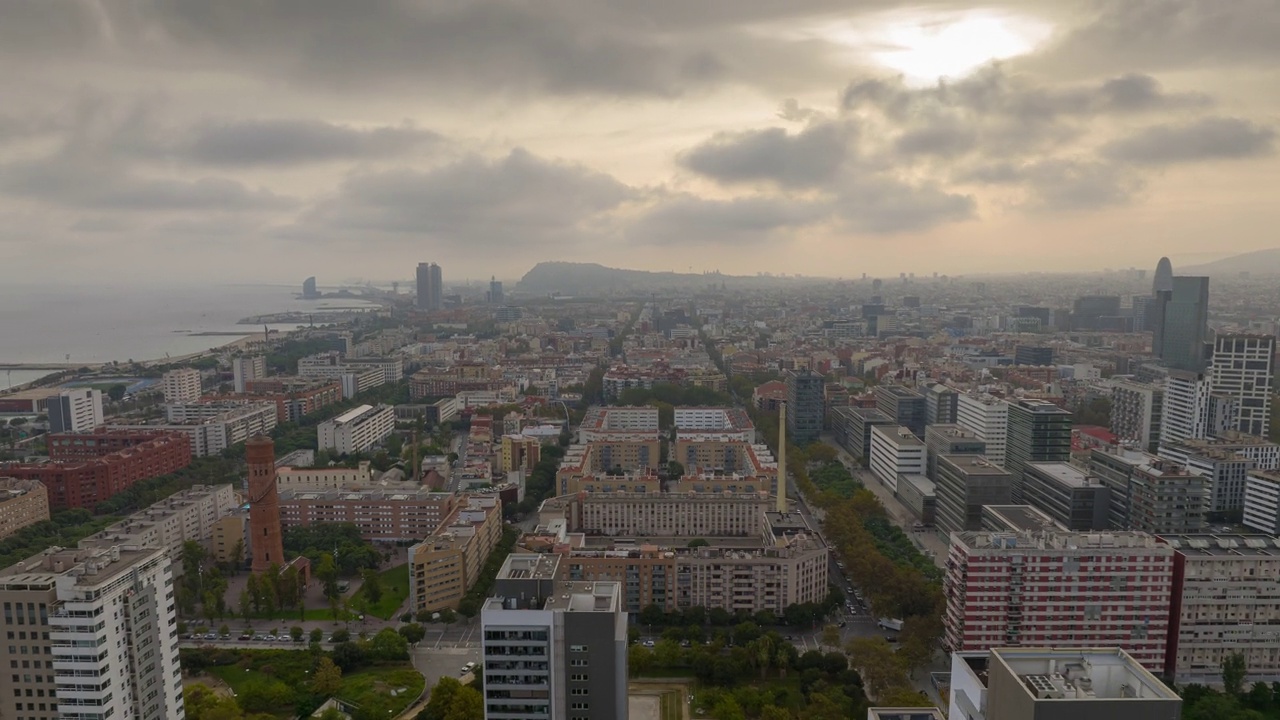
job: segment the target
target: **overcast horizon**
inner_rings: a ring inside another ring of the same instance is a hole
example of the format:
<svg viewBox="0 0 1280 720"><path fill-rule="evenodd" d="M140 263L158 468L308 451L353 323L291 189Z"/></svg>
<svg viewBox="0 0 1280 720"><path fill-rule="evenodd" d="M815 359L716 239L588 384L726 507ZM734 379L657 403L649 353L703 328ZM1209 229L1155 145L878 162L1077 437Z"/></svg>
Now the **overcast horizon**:
<svg viewBox="0 0 1280 720"><path fill-rule="evenodd" d="M439 262L449 278L519 277L539 260L591 262L631 269L752 275L759 271L829 277L1075 271L1136 267L1151 270L1163 254L1180 266L1278 246L1276 133L1280 4L1271 0L1105 0L1097 2L872 2L724 0L549 0L536 4L498 0L300 0L201 2L193 0L16 1L0 4L0 60L13 69L0 84L0 280L69 282L192 278L218 282L300 282L302 278L407 278L418 261Z"/></svg>

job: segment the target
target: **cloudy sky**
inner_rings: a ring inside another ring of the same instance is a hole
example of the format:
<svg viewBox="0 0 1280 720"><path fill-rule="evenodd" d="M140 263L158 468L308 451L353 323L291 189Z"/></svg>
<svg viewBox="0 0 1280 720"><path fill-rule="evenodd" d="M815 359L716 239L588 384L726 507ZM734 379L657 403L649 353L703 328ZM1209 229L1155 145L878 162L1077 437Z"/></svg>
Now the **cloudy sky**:
<svg viewBox="0 0 1280 720"><path fill-rule="evenodd" d="M1162 253L1186 263L1278 245L1280 168L1275 151L1280 91L1280 3L1275 0L993 0L992 4L824 0L9 0L0 4L0 251L0 281L116 279L321 280L406 278L421 259L440 262L449 278L517 277L540 259L577 260L653 270L797 273L838 276L1151 266Z"/></svg>

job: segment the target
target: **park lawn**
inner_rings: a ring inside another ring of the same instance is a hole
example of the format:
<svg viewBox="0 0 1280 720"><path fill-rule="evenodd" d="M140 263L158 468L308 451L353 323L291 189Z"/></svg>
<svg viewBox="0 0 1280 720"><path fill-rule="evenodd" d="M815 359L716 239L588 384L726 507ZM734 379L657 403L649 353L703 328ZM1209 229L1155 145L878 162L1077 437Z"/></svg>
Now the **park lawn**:
<svg viewBox="0 0 1280 720"><path fill-rule="evenodd" d="M377 715L382 716L382 710L388 711L387 716L396 717L421 696L425 688L425 678L408 663L398 666L385 666L372 669L366 669L344 676L341 689L337 695L341 699L355 704L359 707L378 710ZM406 688L402 694L392 698L389 692L399 688Z"/></svg>
<svg viewBox="0 0 1280 720"><path fill-rule="evenodd" d="M372 615L389 621L409 596L409 567L407 563L385 570L379 574L382 590L382 595L377 603L369 605L362 592L356 597L352 599L352 607L363 607L365 614Z"/></svg>

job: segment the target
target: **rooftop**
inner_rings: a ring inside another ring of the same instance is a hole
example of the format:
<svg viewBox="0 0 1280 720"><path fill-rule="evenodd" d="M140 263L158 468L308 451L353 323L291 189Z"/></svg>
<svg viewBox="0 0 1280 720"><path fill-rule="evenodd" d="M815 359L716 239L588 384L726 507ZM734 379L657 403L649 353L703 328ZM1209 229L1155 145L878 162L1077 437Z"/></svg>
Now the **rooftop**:
<svg viewBox="0 0 1280 720"><path fill-rule="evenodd" d="M1187 557L1230 556L1271 556L1280 557L1280 538L1262 534L1185 534L1160 536L1159 539Z"/></svg>
<svg viewBox="0 0 1280 720"><path fill-rule="evenodd" d="M882 708L870 707L868 711L868 720L945 720L945 715L938 708L896 708L886 707Z"/></svg>
<svg viewBox="0 0 1280 720"><path fill-rule="evenodd" d="M1055 481L1067 487L1075 488L1100 485L1100 483L1094 478L1075 466L1065 462L1045 462L1043 463L1030 463L1026 466L1028 470L1033 469Z"/></svg>
<svg viewBox="0 0 1280 720"><path fill-rule="evenodd" d="M544 609L571 612L615 612L620 608L621 596L621 583L606 581L589 581L585 582L567 582L557 583L552 596L548 598Z"/></svg>
<svg viewBox="0 0 1280 720"><path fill-rule="evenodd" d="M952 546L959 545L975 550L998 550L1002 553L1010 549L1025 549L1077 551L1081 553L1091 553L1101 549L1138 548L1158 549L1168 547L1155 537L1142 532L1130 531L1095 532L1090 533L1053 530L1013 532L969 531L952 533Z"/></svg>
<svg viewBox="0 0 1280 720"><path fill-rule="evenodd" d="M523 579L550 580L555 578L559 557L554 555L527 553L511 553L506 559L496 575L496 579Z"/></svg>
<svg viewBox="0 0 1280 720"><path fill-rule="evenodd" d="M1179 696L1143 667L1124 650L1113 648L1081 649L1015 648L993 648L990 653L992 669L1001 668L1007 674L1019 679L1026 692L1040 701L1072 701L1096 699L1121 700L1125 699L1144 700L1159 699L1179 701Z"/></svg>
<svg viewBox="0 0 1280 720"><path fill-rule="evenodd" d="M1028 532L1044 530L1064 530L1061 526L1049 516L1042 511L1030 505L988 505L983 507L983 514L990 514L1000 521L1010 532Z"/></svg>
<svg viewBox="0 0 1280 720"><path fill-rule="evenodd" d="M985 456L964 454L946 454L939 457L960 469L970 476L987 475L1008 475L1007 469L989 461Z"/></svg>
<svg viewBox="0 0 1280 720"><path fill-rule="evenodd" d="M163 554L164 550L128 545L110 547L70 549L53 546L34 556L0 571L0 589L12 590L31 589L50 589L59 577L66 576L74 577L77 585L90 586L104 585L130 569L136 564L154 555Z"/></svg>

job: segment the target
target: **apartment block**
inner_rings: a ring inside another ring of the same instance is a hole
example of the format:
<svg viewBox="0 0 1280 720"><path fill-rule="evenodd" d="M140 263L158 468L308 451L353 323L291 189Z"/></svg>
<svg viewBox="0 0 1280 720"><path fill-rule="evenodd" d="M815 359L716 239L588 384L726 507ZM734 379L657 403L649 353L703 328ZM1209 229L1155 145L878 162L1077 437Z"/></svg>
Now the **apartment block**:
<svg viewBox="0 0 1280 720"><path fill-rule="evenodd" d="M995 465L1005 466L1006 460L1009 406L1007 402L989 395L973 393L967 393L959 397L957 409L957 423L974 433L975 437L986 444L985 457Z"/></svg>
<svg viewBox="0 0 1280 720"><path fill-rule="evenodd" d="M895 421L897 425L906 427L918 438L924 438L927 414L927 404L924 396L909 388L897 385L879 385L874 390L877 410Z"/></svg>
<svg viewBox="0 0 1280 720"><path fill-rule="evenodd" d="M824 381L823 376L806 369L784 371L783 380L787 386L787 432L791 440L799 444L804 444L817 440L822 430L824 414Z"/></svg>
<svg viewBox="0 0 1280 720"><path fill-rule="evenodd" d="M247 557L250 546L246 534L248 515L244 512L235 512L223 516L214 522L210 546L214 561L221 563L243 563Z"/></svg>
<svg viewBox="0 0 1280 720"><path fill-rule="evenodd" d="M589 476L607 473L628 473L656 468L661 458L661 442L656 432L634 431L629 433L612 431L607 437L599 437L584 444L571 446L562 459L557 474L557 483L561 494L576 492L580 481Z"/></svg>
<svg viewBox="0 0 1280 720"><path fill-rule="evenodd" d="M232 359L233 385L235 392L242 393L246 391L247 384L251 381L267 377L265 357L261 356L240 356Z"/></svg>
<svg viewBox="0 0 1280 720"><path fill-rule="evenodd" d="M117 547L67 550L56 546L0 572L0 604L6 633L13 635L0 649L0 661L13 672L0 675L0 716L44 720L72 718L135 718L139 720L169 720L183 717L182 678L178 658L176 618L169 558L161 548Z"/></svg>
<svg viewBox="0 0 1280 720"><path fill-rule="evenodd" d="M1184 440L1211 437L1234 427L1238 409L1236 400L1226 395L1214 392L1211 379L1207 374L1183 370L1171 369L1165 381L1165 397L1160 439L1162 445Z"/></svg>
<svg viewBox="0 0 1280 720"><path fill-rule="evenodd" d="M273 377L263 379L251 380L246 383L246 390L242 398L274 402L277 407L277 413L280 421L297 421L304 417L317 413L325 408L342 402L344 396L342 383L338 380L315 378L291 377Z"/></svg>
<svg viewBox="0 0 1280 720"><path fill-rule="evenodd" d="M728 437L741 442L752 443L756 440L754 426L745 411L739 408L719 407L675 407L674 412L674 424L678 435L692 436L702 433L708 433L718 437Z"/></svg>
<svg viewBox="0 0 1280 720"><path fill-rule="evenodd" d="M1238 511L1244 508L1246 477L1251 469L1276 469L1280 464L1280 446L1261 438L1227 430L1220 437L1184 440L1162 444L1159 450L1160 457L1185 465L1189 471L1209 478L1211 487L1210 510L1214 512Z"/></svg>
<svg viewBox="0 0 1280 720"><path fill-rule="evenodd" d="M1085 533L1044 531L1016 533L965 532L952 534L943 587L947 599L946 644L952 651L979 651L1007 647L1095 648L1120 646L1150 670L1160 672L1164 665L1172 598L1173 549L1149 535L1131 532Z"/></svg>
<svg viewBox="0 0 1280 720"><path fill-rule="evenodd" d="M1149 452L1155 452L1159 443L1164 414L1165 390L1163 385L1125 380L1117 380L1112 383L1111 394L1112 407L1110 431L1122 440L1134 442Z"/></svg>
<svg viewBox="0 0 1280 720"><path fill-rule="evenodd" d="M1280 586L1274 580L1280 576L1280 543L1270 531L1265 535L1214 534L1179 534L1162 536L1161 540L1174 549L1174 606L1164 673L1179 683L1218 684L1225 658L1232 653L1244 654L1248 680L1270 682L1280 678L1280 636L1273 629L1280 621Z"/></svg>
<svg viewBox="0 0 1280 720"><path fill-rule="evenodd" d="M870 469L880 482L896 492L898 476L911 474L924 475L926 468L926 449L924 443L908 427L900 426L891 428L887 426L876 426L871 430Z"/></svg>
<svg viewBox="0 0 1280 720"><path fill-rule="evenodd" d="M992 463L982 456L970 455L943 455L938 458L935 484L936 502L936 523L939 530L945 533L969 530L974 531L981 529L981 515L983 507L989 505L1008 505L1011 501L1011 478L1005 469Z"/></svg>
<svg viewBox="0 0 1280 720"><path fill-rule="evenodd" d="M1091 448L1088 466L1090 475L1094 476L1109 489L1108 526L1114 529L1129 529L1130 525L1132 484L1134 476L1138 469L1144 465L1157 461L1157 457L1148 453L1121 447Z"/></svg>
<svg viewBox="0 0 1280 720"><path fill-rule="evenodd" d="M240 504L231 484L213 486L197 486L175 493L80 541L79 546L83 548L108 548L114 546L132 546L163 549L174 564L173 575L182 573L181 556L183 543L193 540L207 546L212 539L215 525L221 517L233 511Z"/></svg>
<svg viewBox="0 0 1280 720"><path fill-rule="evenodd" d="M1188 472L1185 467L1167 460L1157 460L1139 466L1134 471L1130 486L1130 500L1129 529L1162 535L1199 532L1205 526L1210 500L1210 479Z"/></svg>
<svg viewBox="0 0 1280 720"><path fill-rule="evenodd" d="M261 402L241 402L230 403L203 403L180 405L170 405L166 409L171 419L165 423L134 425L119 424L110 426L109 430L115 431L180 433L187 436L193 457L205 457L219 454L231 447L257 435L268 435L278 423L277 411L274 404Z"/></svg>
<svg viewBox="0 0 1280 720"><path fill-rule="evenodd" d="M1075 466L1064 462L1047 462L1043 463L1029 463L1024 467L1023 498L1025 503L1041 510L1071 531L1104 530L1108 528L1110 504L1109 488L1097 478L1091 476Z"/></svg>
<svg viewBox="0 0 1280 720"><path fill-rule="evenodd" d="M1237 410L1232 429L1260 437L1267 437L1269 432L1276 346L1276 338L1272 335L1224 334L1214 337L1212 361L1209 369L1213 391L1235 399Z"/></svg>
<svg viewBox="0 0 1280 720"><path fill-rule="evenodd" d="M145 439L138 434L109 432L84 435L85 443L101 441L105 438L127 438L128 445L114 450L115 441L108 440L106 446L81 446L72 451L69 444L62 447L69 452L84 453L101 449L113 448L108 452L79 459L54 460L40 463L16 463L0 464L0 475L41 482L47 488L50 507L54 509L77 508L90 508L140 481L167 474L185 468L191 463L192 453L187 437L181 434L157 432L145 434ZM50 442L75 442L67 437L52 437Z"/></svg>
<svg viewBox="0 0 1280 720"><path fill-rule="evenodd" d="M1023 494L1024 470L1029 463L1064 462L1070 461L1072 414L1048 401L1032 399L1019 399L1008 404L1008 426L1006 460L1005 465L1013 478L1013 498L1015 502L1024 502Z"/></svg>
<svg viewBox="0 0 1280 720"><path fill-rule="evenodd" d="M924 437L926 448L926 477L936 482L937 458L941 455L985 455L987 445L971 431L957 424L929 424Z"/></svg>
<svg viewBox="0 0 1280 720"><path fill-rule="evenodd" d="M500 469L505 473L510 473L521 469L532 471L539 461L541 454L541 442L538 438L519 434L513 435L503 435L501 439Z"/></svg>
<svg viewBox="0 0 1280 720"><path fill-rule="evenodd" d="M928 387L924 394L926 402L926 425L956 424L958 416L958 404L960 392L942 383L936 383Z"/></svg>
<svg viewBox="0 0 1280 720"><path fill-rule="evenodd" d="M495 580L494 593L482 607L481 620L486 720L520 719L527 720L628 720L627 613L622 608L619 582L557 582L557 557L512 553L504 563Z"/></svg>
<svg viewBox="0 0 1280 720"><path fill-rule="evenodd" d="M50 515L48 493L46 487L37 480L0 477L0 539L7 537L27 526L49 519Z"/></svg>
<svg viewBox="0 0 1280 720"><path fill-rule="evenodd" d="M317 428L318 448L333 450L342 455L364 452L386 439L395 429L395 416L394 409L388 405L371 406L366 404L355 408L322 423Z"/></svg>
<svg viewBox="0 0 1280 720"><path fill-rule="evenodd" d="M659 538L756 537L763 531L763 513L773 509L774 502L768 493L707 495L665 493L655 496L648 494L615 493L562 496L546 500L540 510L540 519L563 517L574 531L620 538L652 537Z"/></svg>
<svg viewBox="0 0 1280 720"><path fill-rule="evenodd" d="M417 541L433 533L453 511L457 500L452 494L434 492L421 487L406 489L390 489L307 491L290 490L279 492L280 519L284 527L325 523L354 523L365 540L392 542Z"/></svg>
<svg viewBox="0 0 1280 720"><path fill-rule="evenodd" d="M46 410L49 419L50 433L83 433L90 432L104 422L102 394L100 390L88 388L75 388L61 391L56 397L49 398Z"/></svg>
<svg viewBox="0 0 1280 720"><path fill-rule="evenodd" d="M409 549L410 591L410 606L414 612L425 610L431 612L456 607L479 578L484 564L502 536L502 506L499 498L492 496L469 496L462 501L436 531Z"/></svg>
<svg viewBox="0 0 1280 720"><path fill-rule="evenodd" d="M179 368L167 372L163 375L161 383L165 403L189 403L198 401L202 394L201 372L194 368Z"/></svg>

